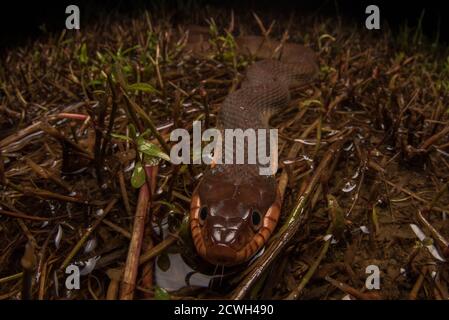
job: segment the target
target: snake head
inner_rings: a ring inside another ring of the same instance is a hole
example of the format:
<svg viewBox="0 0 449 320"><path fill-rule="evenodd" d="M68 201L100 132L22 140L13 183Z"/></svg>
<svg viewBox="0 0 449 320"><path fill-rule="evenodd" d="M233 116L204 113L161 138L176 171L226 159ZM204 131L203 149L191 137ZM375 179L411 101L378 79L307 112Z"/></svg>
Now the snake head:
<svg viewBox="0 0 449 320"><path fill-rule="evenodd" d="M195 246L200 256L212 264L228 266L236 265L247 261L262 248L270 236L276 225L280 214L280 197L273 177L261 176L253 176L240 179L231 179L229 172L223 171L205 176L196 189L192 197L190 216L190 225Z"/></svg>

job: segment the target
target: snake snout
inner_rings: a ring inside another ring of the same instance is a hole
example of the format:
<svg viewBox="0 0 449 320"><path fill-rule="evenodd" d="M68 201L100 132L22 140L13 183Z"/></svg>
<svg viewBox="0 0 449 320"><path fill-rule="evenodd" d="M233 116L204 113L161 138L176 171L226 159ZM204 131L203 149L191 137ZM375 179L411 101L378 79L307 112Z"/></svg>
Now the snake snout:
<svg viewBox="0 0 449 320"><path fill-rule="evenodd" d="M213 230L211 235L212 241L216 244L230 245L235 239L236 235L236 230L234 229L227 229L222 227L220 228L213 228Z"/></svg>

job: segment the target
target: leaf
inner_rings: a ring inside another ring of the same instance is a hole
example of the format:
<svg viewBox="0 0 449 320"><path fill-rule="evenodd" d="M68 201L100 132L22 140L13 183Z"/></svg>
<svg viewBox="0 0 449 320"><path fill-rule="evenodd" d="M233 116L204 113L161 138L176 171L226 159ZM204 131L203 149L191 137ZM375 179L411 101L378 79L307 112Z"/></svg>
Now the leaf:
<svg viewBox="0 0 449 320"><path fill-rule="evenodd" d="M80 49L79 57L79 61L83 64L86 64L88 60L87 49L86 43L83 43Z"/></svg>
<svg viewBox="0 0 449 320"><path fill-rule="evenodd" d="M144 184L146 179L145 172L143 168L142 164L139 160L136 165L132 174L131 179L131 185L135 188L139 188Z"/></svg>
<svg viewBox="0 0 449 320"><path fill-rule="evenodd" d="M308 107L312 105L316 105L322 107L323 107L323 105L321 101L320 100L312 99L308 99L310 100L306 100L303 102L303 106L306 107Z"/></svg>
<svg viewBox="0 0 449 320"><path fill-rule="evenodd" d="M127 141L131 141L133 140L129 137L124 135L119 134L111 133L111 136L115 138Z"/></svg>
<svg viewBox="0 0 449 320"><path fill-rule="evenodd" d="M151 157L155 157L163 159L167 161L170 161L170 157L165 153L157 146L156 145L149 142L142 140L144 141L138 141L138 150L144 154Z"/></svg>
<svg viewBox="0 0 449 320"><path fill-rule="evenodd" d="M410 224L410 226L415 234L424 246L426 246L429 251L436 259L441 261L444 262L445 260L439 253L435 246L433 244L433 239L426 236L422 230L416 225L414 224Z"/></svg>
<svg viewBox="0 0 449 320"><path fill-rule="evenodd" d="M137 90L135 91L142 91L148 93L159 93L159 91L154 88L154 87L147 83L135 83L130 85L126 88L131 91Z"/></svg>
<svg viewBox="0 0 449 320"><path fill-rule="evenodd" d="M133 51L141 47L140 45L136 45L134 46L129 48L125 50L120 54L123 56L124 56L132 51Z"/></svg>
<svg viewBox="0 0 449 320"><path fill-rule="evenodd" d="M137 135L137 132L135 126L133 124L129 124L128 127L129 131L129 135L132 139L136 139Z"/></svg>
<svg viewBox="0 0 449 320"><path fill-rule="evenodd" d="M60 245L61 240L63 235L63 230L61 226L62 225L58 225L58 231L54 241L55 243L55 247L58 249Z"/></svg>
<svg viewBox="0 0 449 320"><path fill-rule="evenodd" d="M342 208L340 206L337 200L333 195L329 194L327 196L329 211L331 217L333 229L333 232L337 238L341 238L343 235L345 227L345 223L344 212Z"/></svg>
<svg viewBox="0 0 449 320"><path fill-rule="evenodd" d="M93 80L89 82L88 85L89 86L94 86L101 85L105 82L101 80Z"/></svg>
<svg viewBox="0 0 449 320"><path fill-rule="evenodd" d="M165 253L161 253L163 254L160 254L157 260L157 264L160 269L165 272L170 268L170 260L167 254Z"/></svg>
<svg viewBox="0 0 449 320"><path fill-rule="evenodd" d="M190 241L191 237L190 230L190 220L189 215L185 215L183 219L179 228L179 234L182 240L183 239L190 239L185 241Z"/></svg>
<svg viewBox="0 0 449 320"><path fill-rule="evenodd" d="M147 136L151 134L151 130L149 129L146 130L142 133L141 133L139 137L143 137L142 138Z"/></svg>
<svg viewBox="0 0 449 320"><path fill-rule="evenodd" d="M98 60L100 60L101 63L104 63L105 62L105 58L101 53L97 51L96 53Z"/></svg>
<svg viewBox="0 0 449 320"><path fill-rule="evenodd" d="M102 256L95 256L81 263L84 267L80 272L80 275L86 275L91 273L95 268L96 264L101 257Z"/></svg>
<svg viewBox="0 0 449 320"><path fill-rule="evenodd" d="M170 300L170 296L168 292L163 288L156 286L155 287L154 298L157 300Z"/></svg>
<svg viewBox="0 0 449 320"><path fill-rule="evenodd" d="M163 205L164 205L170 209L171 211L175 211L180 212L173 203L167 201L161 200L153 202L156 204L157 203Z"/></svg>

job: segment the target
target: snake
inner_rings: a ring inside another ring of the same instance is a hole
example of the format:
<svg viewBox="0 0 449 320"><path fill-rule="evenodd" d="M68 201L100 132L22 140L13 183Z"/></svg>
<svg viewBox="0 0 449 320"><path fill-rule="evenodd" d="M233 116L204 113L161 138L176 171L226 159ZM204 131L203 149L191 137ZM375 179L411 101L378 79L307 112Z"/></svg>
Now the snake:
<svg viewBox="0 0 449 320"><path fill-rule="evenodd" d="M211 264L229 267L247 262L263 248L275 230L280 217L282 200L274 173L269 175L260 175L260 163L249 163L246 158L244 164L216 164L208 167L192 194L189 218L192 239L198 255ZM284 41L277 41L267 37L257 36L238 36L234 38L236 54L249 55L256 61L246 68L246 74L238 89L228 94L220 106L217 118L217 127L221 132L225 129L269 129L269 121L272 116L288 106L292 88L305 85L315 79L318 73L317 55L311 48L295 43ZM201 27L190 28L186 48L195 54L203 54L212 51L208 30Z"/></svg>

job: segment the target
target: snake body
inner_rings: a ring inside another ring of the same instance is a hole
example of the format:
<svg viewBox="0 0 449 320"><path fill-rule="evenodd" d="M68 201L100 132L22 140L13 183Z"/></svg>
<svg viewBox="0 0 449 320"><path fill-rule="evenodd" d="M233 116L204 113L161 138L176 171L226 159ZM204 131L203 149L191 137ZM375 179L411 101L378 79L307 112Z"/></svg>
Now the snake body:
<svg viewBox="0 0 449 320"><path fill-rule="evenodd" d="M192 196L190 212L190 225L193 241L198 254L212 264L230 266L245 262L255 255L269 239L279 220L281 205L281 198L274 175L259 175L259 164L245 164L218 164L209 168L196 188ZM290 88L310 81L316 76L318 69L315 53L310 49L298 44L284 43L277 55L273 55L274 50L280 47L280 42L254 36L235 37L237 53L248 54L261 60L254 63L246 69L246 76L239 89L229 94L221 105L218 117L218 126L219 130L230 129L268 129L270 116L286 107L290 100ZM203 52L210 49L207 40L207 33L199 31L192 33L188 46L194 51Z"/></svg>

